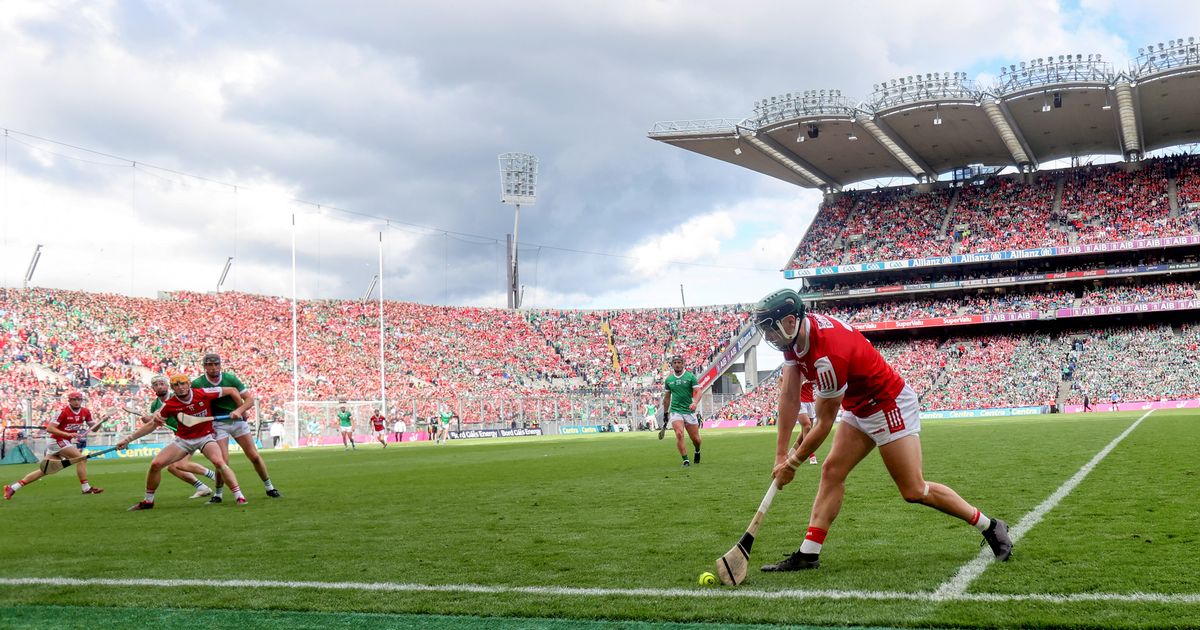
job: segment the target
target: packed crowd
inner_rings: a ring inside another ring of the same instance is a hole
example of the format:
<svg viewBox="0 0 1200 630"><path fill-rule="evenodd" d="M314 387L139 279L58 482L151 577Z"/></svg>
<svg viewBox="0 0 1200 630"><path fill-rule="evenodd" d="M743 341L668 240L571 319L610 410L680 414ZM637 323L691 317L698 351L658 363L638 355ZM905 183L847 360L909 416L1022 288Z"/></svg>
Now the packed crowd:
<svg viewBox="0 0 1200 630"><path fill-rule="evenodd" d="M1109 242L1146 237L1196 233L1200 216L1200 195L1200 157L1188 155L1145 160L1137 171L1126 172L1125 165L1099 165L1042 173L1035 183L1025 184L1015 177L992 177L984 182L961 187L944 232L940 227L953 198L950 190L920 193L899 189L846 192L825 201L787 266L795 268L951 254L954 242L961 253L999 251L1069 244L1073 233L1078 243ZM1179 216L1171 216L1168 180L1176 177ZM1053 204L1059 180L1064 186L1058 209Z"/></svg>
<svg viewBox="0 0 1200 630"><path fill-rule="evenodd" d="M1196 299L1196 285L1191 282L1174 282L1141 284L1133 282L1096 286L1083 290L1080 306L1089 306L1114 304L1155 302Z"/></svg>
<svg viewBox="0 0 1200 630"><path fill-rule="evenodd" d="M860 195L860 205L855 214L856 221L847 225L843 237L847 242L846 257L852 261L904 259L949 254L951 241L940 231L952 197L952 190L942 190L929 193L918 193L907 188L892 188ZM895 222L896 215L907 217L903 222Z"/></svg>
<svg viewBox="0 0 1200 630"><path fill-rule="evenodd" d="M1066 220L1076 230L1078 243L1109 242L1167 234L1177 234L1189 231L1190 221L1184 216L1172 217L1168 192L1168 182L1163 161L1149 161L1141 170L1127 173L1121 165L1113 164L1082 167L1065 173L1061 207Z"/></svg>
<svg viewBox="0 0 1200 630"><path fill-rule="evenodd" d="M1193 399L1200 396L1200 356L1197 349L1200 344L1200 327L1184 324L1177 333L1170 325L1150 325L1073 331L1070 336L1081 341L1069 354L1075 365L1071 379L1070 393L1066 400L1067 404L1082 404L1084 395L1088 395L1093 408L1104 411L1103 403L1109 402L1114 392L1121 401L1138 401L1168 399Z"/></svg>
<svg viewBox="0 0 1200 630"><path fill-rule="evenodd" d="M1055 290L1037 292L986 293L940 298L915 298L859 304L847 304L840 301L820 302L813 308L851 322L889 321L1008 312L1039 311L1070 307L1076 297L1072 291Z"/></svg>
<svg viewBox="0 0 1200 630"><path fill-rule="evenodd" d="M614 392L613 408L635 408L672 353L684 354L690 368L698 371L745 321L741 306L625 311L516 311L389 302L384 305L384 385L389 401L413 401L424 417L445 403L475 417L508 417L528 403L577 415L574 392L604 390ZM71 291L0 289L0 414L7 418L22 416L27 399L57 404L68 387L85 388L91 408L118 409L128 403L140 407L150 395L144 385L153 373L195 370L203 353L214 352L226 357L226 366L253 387L262 407L274 409L292 399L291 302L280 298L232 293L213 295L180 292L161 300ZM301 400L376 400L380 397L379 308L377 302L308 300L298 303L298 395Z"/></svg>

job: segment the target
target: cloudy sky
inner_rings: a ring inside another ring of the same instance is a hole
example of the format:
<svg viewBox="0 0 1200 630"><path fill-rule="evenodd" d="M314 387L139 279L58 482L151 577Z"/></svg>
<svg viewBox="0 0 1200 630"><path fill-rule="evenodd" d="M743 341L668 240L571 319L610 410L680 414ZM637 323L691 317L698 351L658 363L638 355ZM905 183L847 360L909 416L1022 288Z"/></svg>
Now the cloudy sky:
<svg viewBox="0 0 1200 630"><path fill-rule="evenodd" d="M384 237L385 297L422 302L493 306L504 305L504 237L512 230L513 208L500 204L497 154L512 151L535 153L541 164L537 205L522 208L520 234L525 306L598 308L678 305L682 286L688 304L747 302L784 283L779 269L814 215L820 195L646 138L654 121L748 116L754 99L804 89L833 88L866 99L873 82L918 72L962 71L986 83L1001 65L1053 54L1097 52L1123 66L1143 44L1200 34L1200 14L1192 2L1022 1L1017 8L986 2L659 2L643 0L404 3L350 2L0 2L0 127L6 129L0 185L0 286L20 286L29 256L44 245L33 285L151 295L160 290L213 290L227 257L235 258L226 289L290 296L293 215L300 297L358 297L377 271L379 233Z"/></svg>

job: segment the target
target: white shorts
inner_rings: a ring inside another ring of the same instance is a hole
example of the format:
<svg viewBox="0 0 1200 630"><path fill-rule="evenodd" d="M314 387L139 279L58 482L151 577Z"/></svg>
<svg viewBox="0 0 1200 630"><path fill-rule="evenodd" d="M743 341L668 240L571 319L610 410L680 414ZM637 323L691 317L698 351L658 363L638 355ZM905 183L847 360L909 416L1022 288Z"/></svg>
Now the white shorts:
<svg viewBox="0 0 1200 630"><path fill-rule="evenodd" d="M242 436L251 434L253 432L249 424L244 420L237 420L233 421L214 421L213 425L218 439L222 439L231 438L235 439Z"/></svg>
<svg viewBox="0 0 1200 630"><path fill-rule="evenodd" d="M673 423L677 421L682 421L686 424L699 425L698 416L694 413L671 413L669 416L670 421Z"/></svg>
<svg viewBox="0 0 1200 630"><path fill-rule="evenodd" d="M920 408L918 395L907 383L895 400L894 405L886 406L879 411L865 418L861 418L848 411L843 411L841 415L842 422L855 428L872 438L877 446L882 446L898 439L920 433Z"/></svg>
<svg viewBox="0 0 1200 630"><path fill-rule="evenodd" d="M353 426L339 426L339 432L341 433L352 434L353 432Z"/></svg>
<svg viewBox="0 0 1200 630"><path fill-rule="evenodd" d="M75 446L74 444L66 440L60 439L53 439L48 444L45 451L45 455L49 456L52 455L56 455L63 449Z"/></svg>
<svg viewBox="0 0 1200 630"><path fill-rule="evenodd" d="M815 402L800 402L800 412L808 416L811 421L815 420Z"/></svg>
<svg viewBox="0 0 1200 630"><path fill-rule="evenodd" d="M217 442L216 436L210 434L198 438L186 439L177 437L171 444L176 446L190 455L197 451L202 450L205 445L211 442Z"/></svg>
<svg viewBox="0 0 1200 630"><path fill-rule="evenodd" d="M376 437L381 437L386 436L387 432L387 431L382 429L380 430L372 430L372 435Z"/></svg>

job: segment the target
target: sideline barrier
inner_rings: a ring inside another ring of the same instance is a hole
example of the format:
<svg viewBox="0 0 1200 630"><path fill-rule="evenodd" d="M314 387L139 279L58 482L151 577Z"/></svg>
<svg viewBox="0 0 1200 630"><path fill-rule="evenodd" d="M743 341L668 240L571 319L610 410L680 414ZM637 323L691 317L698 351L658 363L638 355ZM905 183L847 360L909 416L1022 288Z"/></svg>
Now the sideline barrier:
<svg viewBox="0 0 1200 630"><path fill-rule="evenodd" d="M949 410L923 411L919 414L921 419L980 418L1034 415L1048 413L1048 406L1025 406L1023 407L982 409L966 410Z"/></svg>

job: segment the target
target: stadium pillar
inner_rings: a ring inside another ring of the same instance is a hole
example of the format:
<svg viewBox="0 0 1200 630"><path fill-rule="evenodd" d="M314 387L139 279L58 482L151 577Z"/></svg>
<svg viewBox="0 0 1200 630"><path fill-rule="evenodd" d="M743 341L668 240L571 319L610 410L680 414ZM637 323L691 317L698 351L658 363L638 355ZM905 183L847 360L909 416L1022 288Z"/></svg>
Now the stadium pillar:
<svg viewBox="0 0 1200 630"><path fill-rule="evenodd" d="M744 357L744 390L749 391L757 387L759 381L758 377L757 356L757 345L751 345L747 350Z"/></svg>

